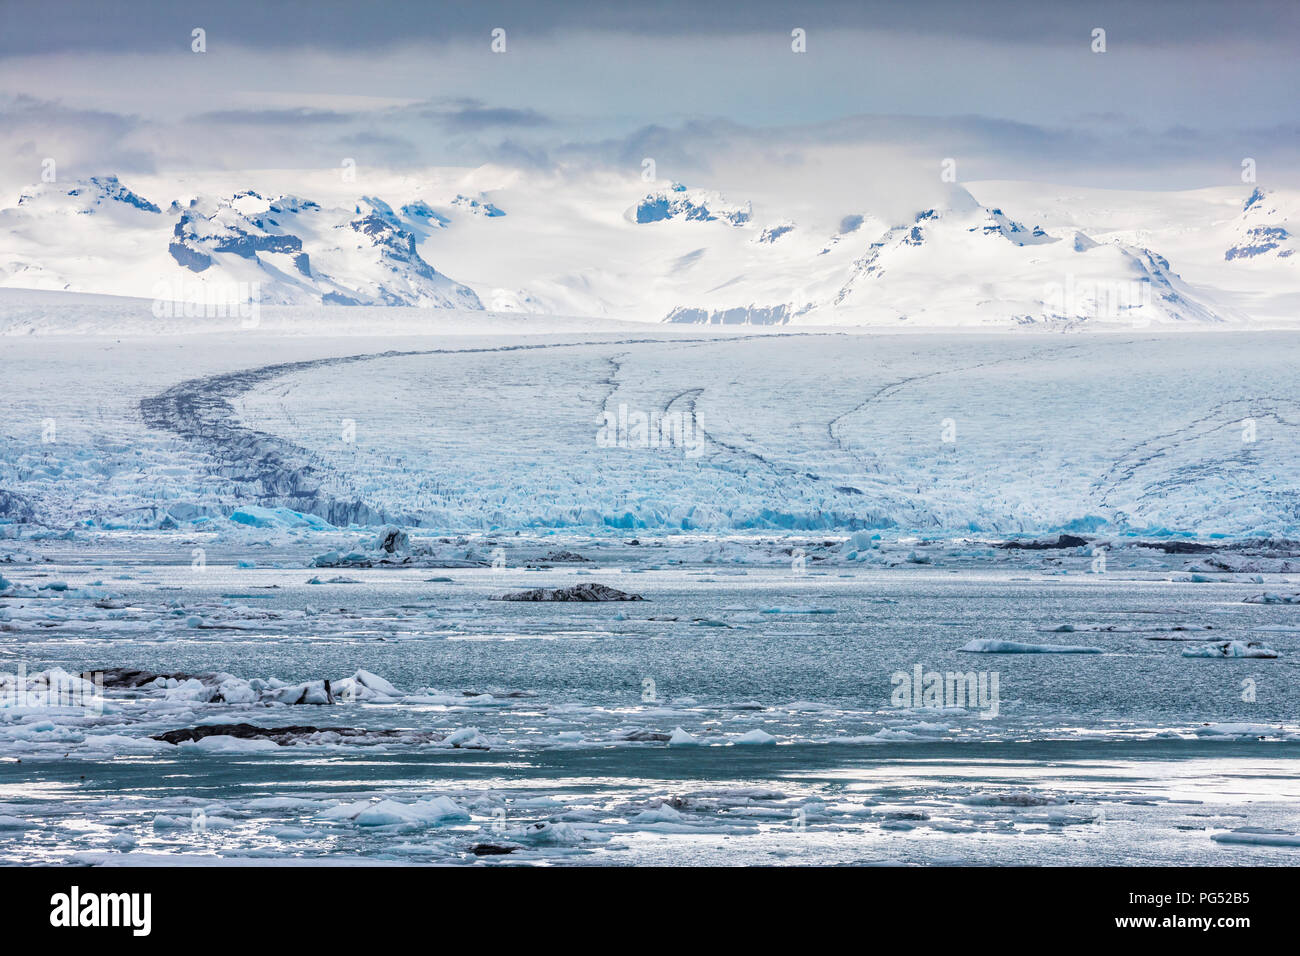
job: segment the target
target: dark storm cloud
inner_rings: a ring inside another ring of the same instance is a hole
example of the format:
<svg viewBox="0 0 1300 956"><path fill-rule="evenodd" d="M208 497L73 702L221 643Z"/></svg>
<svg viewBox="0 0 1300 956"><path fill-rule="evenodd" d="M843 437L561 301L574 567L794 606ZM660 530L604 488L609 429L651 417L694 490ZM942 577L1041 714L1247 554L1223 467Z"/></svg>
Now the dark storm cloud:
<svg viewBox="0 0 1300 956"><path fill-rule="evenodd" d="M69 107L57 101L45 100L28 95L0 96L0 114L5 120L7 131L22 125L37 126L51 122L59 126L69 126L106 135L123 136L141 122L137 117L111 111Z"/></svg>
<svg viewBox="0 0 1300 956"><path fill-rule="evenodd" d="M961 180L1019 179L1138 188L1185 188L1239 182L1240 160L1249 155L1272 173L1300 168L1300 128L1292 123L1269 127L1209 131L1179 126L1155 127L1136 121L1048 126L976 116L947 117L871 115L806 126L754 128L731 123L696 121L674 128L650 125L624 136L593 142L574 141L556 148L553 155L569 163L586 163L635 170L646 156L655 159L662 176L683 179L705 178L739 156L758 160L771 168L799 169L822 147L896 149L912 166L937 169L945 158L957 160Z"/></svg>
<svg viewBox="0 0 1300 956"><path fill-rule="evenodd" d="M507 139L487 149L487 159L504 165L522 168L543 169L553 168L554 162L545 149L520 143L514 140Z"/></svg>
<svg viewBox="0 0 1300 956"><path fill-rule="evenodd" d="M1054 126L980 116L861 115L816 124L753 126L718 118L640 126L623 135L588 137L577 127L560 128L539 113L486 107L469 100L427 102L367 111L287 109L213 111L171 122L100 110L73 109L56 102L23 96L0 99L0 129L7 147L3 171L21 183L37 179L43 158L53 156L68 173L147 172L157 168L262 168L274 166L326 167L350 156L367 165L401 168L494 162L526 168L599 167L639 171L644 158L653 158L664 176L699 182L741 156L776 169L798 170L817 149L890 147L907 156L914 166L928 166L955 157L962 179L1030 179L1188 188L1233 180L1242 157L1251 156L1269 171L1300 168L1300 124L1293 122L1228 129L1206 129L1150 122L1118 114L1078 117Z"/></svg>
<svg viewBox="0 0 1300 956"><path fill-rule="evenodd" d="M137 117L100 110L77 109L27 96L0 97L0 181L34 183L40 179L44 161L54 159L61 176L74 178L98 174L105 171L150 172L156 167L153 152L128 142L141 125Z"/></svg>
<svg viewBox="0 0 1300 956"><path fill-rule="evenodd" d="M450 103L430 102L380 109L347 111L304 108L237 109L209 111L195 115L189 119L190 123L227 125L284 129L337 126L369 122L396 123L430 122L452 133L471 133L493 129L502 130L545 128L554 125L553 120L536 110L486 106L476 101L459 99Z"/></svg>
<svg viewBox="0 0 1300 956"><path fill-rule="evenodd" d="M40 156L101 158L101 169L127 162L164 169L251 168L337 164L341 155L392 167L500 163L537 168L556 164L636 169L653 157L666 175L706 174L740 151L774 169L805 167L810 149L891 146L917 164L957 158L963 178L1027 178L1088 183L1093 172L1147 189L1215 184L1251 156L1273 175L1300 175L1295 90L1300 82L1296 2L1011 3L928 0L905 3L631 2L340 3L121 3L77 0L45 6L0 0L0 88L28 95L0 100L0 146L27 176ZM487 43L495 25L508 29L510 56L492 56ZM791 25L808 29L808 55L792 55ZM207 56L190 53L190 29L207 30ZM1089 48L1094 25L1108 31L1105 56Z"/></svg>
<svg viewBox="0 0 1300 956"><path fill-rule="evenodd" d="M552 125L552 121L537 111L530 109L496 108L467 108L440 115L441 121L453 131L473 131L496 128L534 128Z"/></svg>
<svg viewBox="0 0 1300 956"><path fill-rule="evenodd" d="M417 144L404 136L371 130L362 130L339 138L337 145L342 148L358 151L357 158L380 165L395 167L420 165L428 162L428 158Z"/></svg>
<svg viewBox="0 0 1300 956"><path fill-rule="evenodd" d="M665 0L623 3L585 0L481 0L475 3L368 0L364 3L323 0L226 0L220 4L204 0L57 0L47 3L0 2L0 56L76 51L151 52L189 48L191 28L204 27L211 51L227 44L270 50L297 47L332 49L374 48L397 43L479 39L486 49L491 29L504 26L514 43L526 44L529 38L575 31L615 32L649 39L789 30L798 25L811 31L855 29L1028 44L1057 44L1099 25L1107 29L1114 43L1149 46L1246 41L1293 48L1300 39L1300 5L1290 0L1145 0L1094 0L1087 2L1004 0L912 0L821 0L804 4L769 0Z"/></svg>
<svg viewBox="0 0 1300 956"><path fill-rule="evenodd" d="M278 128L312 126L338 125L354 121L357 115L338 111L303 108L255 110L251 109L210 111L193 116L193 122L248 126L273 126Z"/></svg>
<svg viewBox="0 0 1300 956"><path fill-rule="evenodd" d="M742 146L749 149L763 148L768 140L781 132L773 130L757 131L724 120L696 120L672 128L657 124L644 126L623 137L614 137L593 142L572 141L557 149L557 154L570 160L582 160L629 168L638 167L645 157L653 157L657 162L702 171L708 170L707 155L720 147Z"/></svg>

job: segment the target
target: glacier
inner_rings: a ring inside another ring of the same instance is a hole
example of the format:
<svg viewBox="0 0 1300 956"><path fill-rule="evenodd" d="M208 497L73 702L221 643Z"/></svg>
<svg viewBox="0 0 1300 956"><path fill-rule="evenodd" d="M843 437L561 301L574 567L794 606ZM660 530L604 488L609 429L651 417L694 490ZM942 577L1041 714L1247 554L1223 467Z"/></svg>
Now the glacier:
<svg viewBox="0 0 1300 956"><path fill-rule="evenodd" d="M51 532L244 526L401 526L459 533L561 530L599 535L800 532L1003 536L1077 531L1238 539L1300 537L1300 457L1296 456L1295 339L1287 333L1147 334L1077 338L959 335L875 337L821 332L748 334L683 330L631 337L607 332L534 339L349 338L308 342L259 332L163 337L149 341L8 337L4 398L10 413L0 475L0 506L10 524ZM652 442L634 432L602 443L602 423L622 413L698 443ZM249 508L284 509L313 519L268 515Z"/></svg>

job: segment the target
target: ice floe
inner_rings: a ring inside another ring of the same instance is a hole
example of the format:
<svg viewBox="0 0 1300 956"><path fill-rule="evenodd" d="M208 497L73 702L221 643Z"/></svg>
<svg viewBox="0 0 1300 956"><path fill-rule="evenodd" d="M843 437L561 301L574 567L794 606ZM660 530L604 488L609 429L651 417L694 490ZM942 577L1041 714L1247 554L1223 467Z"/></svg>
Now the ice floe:
<svg viewBox="0 0 1300 956"><path fill-rule="evenodd" d="M1183 649L1182 656L1192 658L1249 658L1272 659L1280 657L1277 651L1259 642L1247 641L1225 641L1192 645Z"/></svg>
<svg viewBox="0 0 1300 956"><path fill-rule="evenodd" d="M1083 646L1037 644L994 639L974 639L961 647L960 651L979 653L1012 654L1061 653L1074 654L1103 654L1102 648Z"/></svg>

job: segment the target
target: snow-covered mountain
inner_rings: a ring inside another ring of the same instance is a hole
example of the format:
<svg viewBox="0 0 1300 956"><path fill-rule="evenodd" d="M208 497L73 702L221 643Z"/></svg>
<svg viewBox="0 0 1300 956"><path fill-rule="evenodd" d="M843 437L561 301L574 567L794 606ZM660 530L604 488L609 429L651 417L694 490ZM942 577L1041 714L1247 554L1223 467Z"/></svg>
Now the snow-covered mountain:
<svg viewBox="0 0 1300 956"><path fill-rule="evenodd" d="M1172 322L1218 323L1233 318L1214 302L1213 297L1184 283L1162 256L1146 248L1120 243L1100 243L1083 232L1054 236L1039 227L1030 228L1010 218L1001 208L982 207L965 192L962 200L943 210L929 209L918 214L913 222L888 229L853 264L852 271L835 295L830 307L858 313L868 320L924 321L934 313L967 318L964 324L995 325L1010 320L1021 324L1106 322L1140 326Z"/></svg>
<svg viewBox="0 0 1300 956"><path fill-rule="evenodd" d="M1049 230L1039 222L1024 223L999 206L982 204L966 189L954 185L941 205L924 208L902 222L885 219L869 210L845 215L830 237L789 218L771 221L714 193L688 190L676 183L671 190L648 194L624 218L658 229L673 228L682 236L693 226L699 239L706 223L712 230L713 245L686 252L657 283L666 284L686 272L699 272L721 243L737 247L729 265L733 275L714 269L694 283L680 282L679 300L667 313L668 322L715 325L843 324L899 327L1040 325L1049 327L1126 326L1185 323L1212 325L1246 323L1251 316L1209 286L1188 282L1159 250L1139 241L1091 234L1086 222ZM1270 222L1239 225L1240 247L1252 251L1275 242L1284 231ZM1278 270L1283 290L1300 288L1300 274ZM1257 190L1257 217L1278 216L1276 202L1266 204ZM749 233L743 247L731 240L737 231Z"/></svg>
<svg viewBox="0 0 1300 956"><path fill-rule="evenodd" d="M1285 209L1280 207L1276 195L1268 194L1257 188L1246 201L1241 216L1234 226L1239 241L1224 253L1225 260L1265 257L1272 259L1284 259L1293 256L1298 245L1295 237L1288 229L1289 217Z"/></svg>
<svg viewBox="0 0 1300 956"><path fill-rule="evenodd" d="M739 206L729 203L720 193L697 190L691 191L683 184L673 183L668 189L650 193L638 202L627 214L629 221L642 224L673 220L705 222L722 221L734 226L742 226L749 222L752 214L750 205Z"/></svg>
<svg viewBox="0 0 1300 956"><path fill-rule="evenodd" d="M983 204L1009 204L1054 235L1064 235L1073 229L1083 230L1097 242L1152 250L1165 259L1187 285L1212 295L1220 306L1234 314L1272 325L1294 325L1300 318L1300 262L1294 224L1300 214L1300 196L1294 191L1247 185L1171 193L1118 191L1008 182L973 183L971 190Z"/></svg>
<svg viewBox="0 0 1300 956"><path fill-rule="evenodd" d="M383 200L362 196L349 208L327 206L289 194L268 198L248 188L228 196L204 195L172 201L165 211L108 176L79 183L69 189L48 184L23 192L16 208L0 211L0 222L12 241L2 268L4 285L123 292L117 282L109 284L100 269L111 269L128 285L127 294L183 300L205 291L214 299L243 300L252 295L265 304L419 306L481 310L482 304L471 289L437 272L417 251L417 238L449 221L427 205L411 204L397 213ZM169 229L165 244L157 235Z"/></svg>
<svg viewBox="0 0 1300 956"><path fill-rule="evenodd" d="M153 176L126 184L109 174L74 183L34 185L0 213L0 287L50 289L156 298L254 298L267 305L400 305L715 325L859 325L894 328L1229 326L1294 320L1300 299L1300 263L1291 224L1299 202L1289 193L1245 186L1184 193L1121 193L1008 183L956 185L903 217L871 209L814 210L796 201L753 200L679 183L660 186L621 176L545 177L485 168L347 182L319 173L248 174L243 183L220 177L176 182Z"/></svg>
<svg viewBox="0 0 1300 956"><path fill-rule="evenodd" d="M250 190L226 199L195 198L186 205L173 203L170 211L179 214L168 251L178 264L199 275L215 266L231 276L248 273L231 255L255 265L258 277L269 283L274 302L349 305L410 305L446 308L481 309L481 303L471 289L437 273L418 253L415 229L435 220L421 209L408 213L416 221L408 223L383 200L363 198L350 209L325 209L315 201L284 195L271 201Z"/></svg>

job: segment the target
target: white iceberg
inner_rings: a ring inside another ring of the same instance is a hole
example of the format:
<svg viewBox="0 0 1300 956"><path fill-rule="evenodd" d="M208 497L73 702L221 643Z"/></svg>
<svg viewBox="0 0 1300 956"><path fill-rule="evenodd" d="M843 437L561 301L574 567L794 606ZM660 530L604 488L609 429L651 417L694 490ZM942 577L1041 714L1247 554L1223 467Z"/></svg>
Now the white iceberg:
<svg viewBox="0 0 1300 956"><path fill-rule="evenodd" d="M1216 658L1220 659L1239 658L1251 658L1274 659L1280 657L1277 651L1261 643L1231 640L1227 641L1192 645L1182 650L1182 656L1190 658Z"/></svg>
<svg viewBox="0 0 1300 956"><path fill-rule="evenodd" d="M962 646L960 651L976 653L996 653L1013 654L1046 653L1096 654L1103 653L1102 649L1088 646L1055 645L1035 644L993 639L975 639Z"/></svg>

